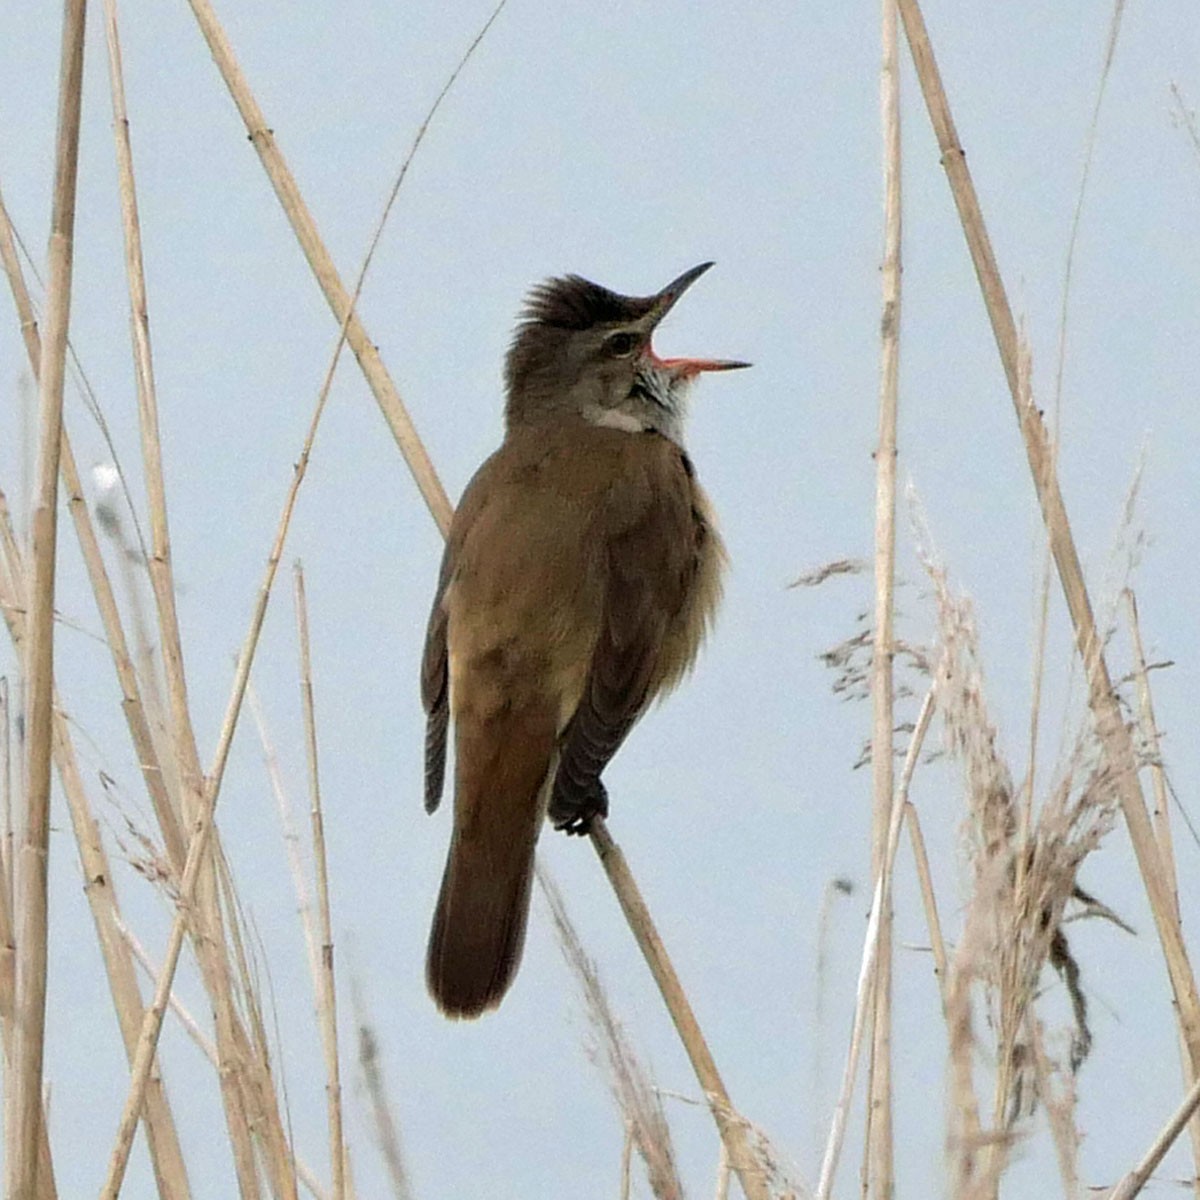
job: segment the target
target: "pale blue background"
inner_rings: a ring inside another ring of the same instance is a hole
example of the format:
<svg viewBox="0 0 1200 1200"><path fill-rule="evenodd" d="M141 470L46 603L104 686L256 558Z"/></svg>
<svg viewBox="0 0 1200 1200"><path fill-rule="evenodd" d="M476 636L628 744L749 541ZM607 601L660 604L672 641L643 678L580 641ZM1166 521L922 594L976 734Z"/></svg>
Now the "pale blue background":
<svg viewBox="0 0 1200 1200"><path fill-rule="evenodd" d="M500 363L524 289L546 274L575 270L623 291L650 292L701 259L718 261L660 333L660 350L753 359L753 372L706 380L696 394L690 449L722 520L733 562L721 621L693 681L638 729L609 772L614 831L637 873L736 1101L811 1183L845 1043L865 917L869 776L850 770L870 726L868 705L839 703L817 653L852 633L871 593L866 577L789 592L790 579L829 558L870 555L873 509L880 208L876 5L545 5L512 0L440 113L408 178L360 306L452 496L500 438ZM591 1034L539 900L518 984L498 1014L469 1027L442 1022L423 992L423 947L450 821L423 815L417 661L440 542L359 372L340 368L287 549L308 568L350 1125L360 1197L385 1194L354 1070L350 977L357 972L377 1026L418 1197L615 1197L622 1123L584 1048ZM336 331L185 4L126 4L123 29L183 630L202 757L209 761L258 581ZM1062 485L1098 605L1110 602L1122 578L1114 531L1144 446L1147 466L1133 527L1150 538L1136 578L1151 656L1176 663L1154 677L1166 756L1185 804L1200 778L1194 727L1200 652L1196 626L1200 157L1171 117L1170 81L1200 103L1200 14L1181 0L1129 5L1102 115L1078 248L1065 377ZM1041 526L1003 377L905 49L905 261L900 454L955 583L976 598L990 698L1015 775L1025 758ZM1039 403L1051 404L1066 244L1111 15L1108 4L930 4L926 15L1012 300L1030 335ZM484 3L230 4L219 5L232 42L345 279L352 279L405 149L439 87L490 10ZM1121 827L1083 871L1081 881L1139 929L1135 939L1097 922L1069 927L1092 1004L1096 1047L1080 1078L1084 1181L1109 1184L1137 1159L1182 1094L1165 973ZM49 1075L60 1195L94 1195L106 1161L127 1077L62 807L55 814ZM244 720L221 799L220 827L267 957L295 1135L325 1175L323 1076L298 923L258 744ZM140 476L100 4L91 5L72 335L133 479ZM59 27L57 12L18 1L0 9L0 184L12 216L41 264L49 209ZM695 1096L698 1088L590 848L549 835L542 846L628 1029L662 1086ZM900 948L896 968L897 1172L901 1197L941 1194L945 1036L927 953ZM107 770L127 810L146 813L106 650L88 636L62 630L60 678L95 803L110 831L125 824L96 781ZM164 1060L198 1199L234 1191L213 1073L172 1024ZM281 576L255 672L297 805L306 799L289 580ZM956 769L922 768L914 789L935 857L944 919L955 932L964 896ZM2 301L0 483L18 506L22 346ZM667 1101L688 1194L708 1195L718 1149L705 1112ZM1042 762L1059 752L1071 648L1056 594ZM861 885L834 909L825 1027L814 1028L817 908L835 873ZM1018 1148L1005 1196L1057 1195L1052 1149L1042 1131ZM900 632L929 639L933 608L902 522ZM165 939L165 909L127 869L116 881L129 918L157 955ZM69 526L63 537L60 609L91 631L98 627ZM900 851L897 942L927 944L907 850ZM1195 933L1198 850L1178 829L1184 922ZM67 415L85 465L105 454L73 388ZM859 1108L838 1194L857 1194ZM148 1197L152 1186L140 1144L125 1194ZM1062 987L1047 977L1046 1018L1064 1018ZM204 996L190 967L180 987L198 1013ZM1187 1175L1189 1155L1175 1153L1160 1177ZM1124 637L1113 645L1114 675L1129 669ZM816 1045L826 1076L813 1092Z"/></svg>

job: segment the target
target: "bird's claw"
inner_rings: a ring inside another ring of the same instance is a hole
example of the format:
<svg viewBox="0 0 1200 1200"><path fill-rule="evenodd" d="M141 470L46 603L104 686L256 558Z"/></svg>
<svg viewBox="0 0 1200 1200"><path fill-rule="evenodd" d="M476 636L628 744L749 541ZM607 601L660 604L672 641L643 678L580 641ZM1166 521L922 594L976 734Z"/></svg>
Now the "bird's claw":
<svg viewBox="0 0 1200 1200"><path fill-rule="evenodd" d="M595 817L607 818L608 812L608 795L604 785L598 778L582 797L567 799L558 794L552 799L548 814L555 829L571 835L583 836L589 833Z"/></svg>

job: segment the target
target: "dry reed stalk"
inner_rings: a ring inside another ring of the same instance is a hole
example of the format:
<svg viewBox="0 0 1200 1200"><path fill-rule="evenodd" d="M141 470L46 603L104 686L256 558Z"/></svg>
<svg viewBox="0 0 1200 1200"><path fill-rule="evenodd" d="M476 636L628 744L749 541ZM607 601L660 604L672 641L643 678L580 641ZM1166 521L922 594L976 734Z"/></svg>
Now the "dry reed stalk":
<svg viewBox="0 0 1200 1200"><path fill-rule="evenodd" d="M813 1133L812 1144L814 1155L819 1154L824 1142L824 1118L821 1109L824 1091L824 1060L823 1049L826 1039L826 999L828 980L829 941L832 925L833 905L836 897L853 895L854 887L851 881L843 877L835 876L828 880L823 890L817 921L817 941L814 977L814 1004L812 1024L814 1038L809 1095Z"/></svg>
<svg viewBox="0 0 1200 1200"><path fill-rule="evenodd" d="M326 248L291 171L275 141L274 134L248 84L225 33L208 0L189 0L191 8L266 172L313 273L362 370L396 442L440 531L447 533L453 508L399 393L375 345L354 309L362 282L361 276L354 297L347 291ZM411 159L440 103L506 3L500 0L446 83L417 134L385 210L385 219Z"/></svg>
<svg viewBox="0 0 1200 1200"><path fill-rule="evenodd" d="M1101 109L1115 55L1126 0L1114 0L1113 9L1105 51L1092 112L1085 139L1083 162L1076 204L1073 211L1064 269L1060 306L1055 385L1053 407L1054 429L1060 430L1069 307L1074 264L1085 198L1093 160Z"/></svg>
<svg viewBox="0 0 1200 1200"><path fill-rule="evenodd" d="M625 1125L620 1164L619 1183L619 1200L629 1200L631 1185L631 1172L633 1144L633 1128L630 1122L626 1121ZM725 1143L721 1143L722 1149Z"/></svg>
<svg viewBox="0 0 1200 1200"><path fill-rule="evenodd" d="M15 1050L15 942L10 909L2 947L4 969L0 979L3 989L0 993L0 1037L4 1058L4 1126L6 1143L12 1126L13 1113L11 1080ZM0 557L0 607L7 622L15 616L24 619L25 607L23 599L17 599L24 589L25 581L23 574L19 586L8 578L8 564L16 555L16 540L12 530L5 495L0 491L0 543L4 544ZM40 1165L38 1175L39 1200L57 1200L46 1121L42 1121L40 1132Z"/></svg>
<svg viewBox="0 0 1200 1200"><path fill-rule="evenodd" d="M134 967L119 928L119 911L112 883L112 874L97 823L90 810L65 718L56 713L55 730L55 749L61 783L67 798L84 875L84 890L92 913L127 1056L132 1057L144 1011ZM185 1200L190 1194L186 1165L159 1067L155 1060L147 1085L144 1114L151 1163L161 1200Z"/></svg>
<svg viewBox="0 0 1200 1200"><path fill-rule="evenodd" d="M15 983L15 939L12 916L12 898L8 864L3 862L0 866L0 1022L11 1023L14 1015ZM5 607L3 575L0 571L0 607ZM7 711L0 713L0 720L7 720Z"/></svg>
<svg viewBox="0 0 1200 1200"><path fill-rule="evenodd" d="M158 618L159 642L167 688L174 769L179 778L183 820L192 821L200 806L204 784L188 702L176 607L156 397L148 320L148 310L128 115L125 99L115 0L105 0L105 26L128 287L136 387L152 544L147 564ZM195 924L195 951L215 1011L218 1046L222 1061L219 1077L242 1195L254 1196L258 1186L246 1114L241 1105L236 1075L240 1066L236 1051L239 1035L211 858L202 865L191 916Z"/></svg>
<svg viewBox="0 0 1200 1200"><path fill-rule="evenodd" d="M1137 1165L1114 1187L1104 1200L1131 1200L1140 1193L1152 1174L1183 1129L1200 1109L1200 1079L1190 1089L1178 1108Z"/></svg>
<svg viewBox="0 0 1200 1200"><path fill-rule="evenodd" d="M931 951L934 962L934 969L944 1012L946 1005L946 983L948 971L948 959L934 892L928 857L917 811L909 801L905 803L904 821L909 831L915 866L931 941Z"/></svg>
<svg viewBox="0 0 1200 1200"><path fill-rule="evenodd" d="M612 838L602 817L593 822L590 839L614 890L632 932L649 966L706 1098L722 1139L729 1148L730 1163L748 1200L770 1200L765 1172L746 1135L746 1125L736 1113L693 1011L622 852Z"/></svg>
<svg viewBox="0 0 1200 1200"><path fill-rule="evenodd" d="M257 645L300 486L305 477L315 435L326 403L336 358L336 353L318 398L301 453L296 462L251 619L250 628L238 657L233 685L222 724L212 769L207 777L201 809L191 823L191 838L179 888L179 901L152 1004L146 1013L131 1074L130 1089L118 1126L102 1196L103 1200L116 1200L134 1137L147 1072L159 1036L197 882L210 838L214 812Z"/></svg>
<svg viewBox="0 0 1200 1200"><path fill-rule="evenodd" d="M300 676L311 805L310 810L321 938L320 951L320 989L318 995L318 1012L325 1062L333 1200L345 1200L345 1147L342 1116L340 1070L337 1035L337 1016L332 926L326 852L318 766L318 754L312 676L308 613L302 564L297 562L294 567L295 598L300 652Z"/></svg>
<svg viewBox="0 0 1200 1200"><path fill-rule="evenodd" d="M122 706L175 878L183 868L183 842L177 804L168 787L155 744L149 712L142 695L112 586L104 563L67 433L63 428L60 469L78 539L124 698ZM218 1017L219 1044L229 1048L236 1040L236 1017L228 997L227 970L221 970L223 938L211 932L214 925L219 931L219 913L214 919L211 906L195 906L193 919L204 919L203 927L195 931L197 956ZM248 1141L246 1121L236 1086L237 1063L229 1052L225 1070L219 1075L236 1160L242 1165L241 1180L248 1195L254 1196L255 1182L247 1176L253 1168L253 1152ZM30 349L39 347L36 325L31 321L32 307L17 261L5 253L7 273ZM11 228L5 223L0 248L13 252ZM33 362L35 377L40 374L40 362Z"/></svg>
<svg viewBox="0 0 1200 1200"><path fill-rule="evenodd" d="M1101 108L1115 54L1125 0L1115 0L1104 61L1085 141L1083 166L1069 234L1061 292L1052 427L1058 435L1062 426L1062 405L1069 309L1075 258L1083 210L1092 164ZM1022 846L1027 845L1035 783L1043 675L1049 624L1049 602L1052 552L1048 539L1044 551L1038 599L1039 607L1033 671L1034 686L1030 712L1030 740L1029 763L1022 814ZM1021 406L1033 405L1028 346L1022 336L1019 347ZM1018 863L1018 888L1025 861L1023 857ZM1057 457L1057 446L1052 444L1049 456L1054 462Z"/></svg>
<svg viewBox="0 0 1200 1200"><path fill-rule="evenodd" d="M871 753L873 804L871 855L872 877L878 879L883 872L893 800L893 697L895 538L898 380L901 306L901 142L897 23L894 0L881 0L880 108L881 112L884 236L881 276L880 369L874 541L874 628L871 673L872 722ZM876 1200L890 1200L894 1193L894 1160L892 1114L892 917L890 891L886 889L880 922L871 1018L872 1044L867 1090L867 1174Z"/></svg>
<svg viewBox="0 0 1200 1200"><path fill-rule="evenodd" d="M1017 856L1015 890L1021 891L1028 858L1027 853L1034 817L1034 799L1036 787L1043 687L1049 626L1052 562L1051 544L1047 537L1043 550L1037 598L1037 620L1031 669L1032 683L1030 706L1028 767L1021 791L1018 818L1018 838L1019 852ZM1018 375L1021 405L1033 405L1031 352L1023 331L1018 344ZM1057 447L1051 449L1051 461L1056 461Z"/></svg>
<svg viewBox="0 0 1200 1200"><path fill-rule="evenodd" d="M1134 672L1138 695L1138 722L1149 763L1154 799L1152 822L1160 851L1169 896L1175 912L1176 920L1180 920L1176 866L1170 820L1168 792L1163 761L1135 595L1131 589L1127 588L1123 592L1134 655ZM1193 1156L1193 1191L1200 1197L1200 1114L1193 1117L1188 1126ZM1181 1036L1181 1063L1185 1084L1189 1087L1198 1079Z"/></svg>
<svg viewBox="0 0 1200 1200"><path fill-rule="evenodd" d="M625 1119L625 1128L645 1165L648 1184L657 1200L683 1200L683 1190L675 1160L670 1132L659 1094L632 1048L623 1028L614 1013L594 962L584 950L574 926L567 913L561 892L545 868L538 864L536 869L540 886L550 909L561 951L582 991L588 1017L597 1035L606 1060L612 1092Z"/></svg>
<svg viewBox="0 0 1200 1200"><path fill-rule="evenodd" d="M731 1171L728 1155L728 1148L723 1140L720 1145L716 1183L714 1195L714 1200L728 1200Z"/></svg>
<svg viewBox="0 0 1200 1200"><path fill-rule="evenodd" d="M13 806L10 691L8 677L0 677L0 870L3 876L0 882L7 911L11 914L14 902L13 885Z"/></svg>
<svg viewBox="0 0 1200 1200"><path fill-rule="evenodd" d="M9 217L1 196L0 199L0 258L10 282L14 296L19 296L24 290L18 254ZM40 361L41 349L36 318L30 305L21 306L18 301L18 314L21 332L30 361L37 365Z"/></svg>
<svg viewBox="0 0 1200 1200"><path fill-rule="evenodd" d="M133 964L121 934L121 920L113 883L113 874L86 793L76 759L69 723L55 692L53 736L54 757L71 816L84 882L84 890L93 919L127 1056L132 1054L143 1017L143 1007ZM145 1094L148 1143L160 1197L182 1200L189 1195L186 1169L172 1115L156 1062ZM12 641L19 654L26 640L26 604L18 586L3 610ZM10 580L26 578L15 537L5 535L3 560ZM8 529L7 512L0 513L0 525Z"/></svg>
<svg viewBox="0 0 1200 1200"><path fill-rule="evenodd" d="M145 478L147 486L152 545L147 564L158 613L160 649L167 686L176 761L184 780L183 797L192 807L184 810L185 820L192 817L202 789L199 760L190 716L176 608L166 499L149 328L147 298L128 115L125 98L115 0L104 0L105 24L128 286L131 312L130 319Z"/></svg>
<svg viewBox="0 0 1200 1200"><path fill-rule="evenodd" d="M1026 450L1028 461L1088 682L1089 703L1106 756L1155 921L1193 1071L1200 1071L1200 998L1179 923L1174 917L1160 854L1141 791L1132 742L1120 712L1057 478L1045 425L1035 405L1021 403L1018 338L1011 311L917 0L897 0L909 46L996 340Z"/></svg>
<svg viewBox="0 0 1200 1200"><path fill-rule="evenodd" d="M63 428L60 470L72 518L122 692L122 707L130 732L136 755L170 860L178 871L183 865L184 849L179 820L164 778L116 600L85 499L68 432ZM41 343L30 297L18 261L12 228L0 203L0 253L18 314L34 378L40 377Z"/></svg>
<svg viewBox="0 0 1200 1200"><path fill-rule="evenodd" d="M204 1034L198 1022L175 992L171 991L168 1005L185 1031L214 1069L219 1067L219 1057L215 1043ZM153 983L158 977L158 969L132 930L121 921L119 927L120 933L146 977ZM302 1158L297 1155L294 1160L298 1177L316 1200L328 1200L327 1194L313 1171Z"/></svg>
<svg viewBox="0 0 1200 1200"><path fill-rule="evenodd" d="M860 967L849 1047L841 1087L823 1157L815 1200L829 1200L844 1140L860 1053L869 1015L874 1009L878 959L882 938L882 913L890 909L892 868L897 850L911 781L935 706L932 688L924 698L907 750L899 781L889 813L889 821L879 873L876 879Z"/></svg>
<svg viewBox="0 0 1200 1200"><path fill-rule="evenodd" d="M228 914L229 946L231 950L245 1023L238 1021L232 1029L233 1044L229 1051L224 1051L218 1039L219 1073L224 1069L223 1064L231 1059L240 1103L251 1136L272 1195L283 1200L297 1200L296 1164L280 1112L270 1061L270 1046L262 1014L258 980L246 950L243 930L247 925L227 862L219 846L214 846L223 901Z"/></svg>
<svg viewBox="0 0 1200 1200"><path fill-rule="evenodd" d="M251 680L247 688L247 700L263 752L272 792L276 801L289 869L297 899L297 908L304 935L315 1003L320 994L320 967L315 920L309 895L306 874L299 852L299 837L292 818L291 805L284 783L273 741L270 736L256 690Z"/></svg>
<svg viewBox="0 0 1200 1200"><path fill-rule="evenodd" d="M204 1032L195 1017L173 989L169 996L169 1005L176 1018L190 1038L215 1068L218 1062L217 1046ZM118 916L118 931L144 974L152 984L157 978L157 970L144 946L133 930Z"/></svg>
<svg viewBox="0 0 1200 1200"><path fill-rule="evenodd" d="M136 1060L131 1069L130 1089L119 1123L102 1197L115 1199L126 1169L148 1067L161 1029L171 982L178 962L187 913L194 907L196 887L211 833L213 815L256 648L286 535L340 354L353 325L366 340L359 362L383 364L357 319L355 305L387 219L404 176L434 112L506 1L501 0L439 95L411 147L379 221L352 295L346 296L296 187L274 148L273 137L263 124L250 132L254 141L256 132L264 136L272 152L264 160L279 163L286 186L276 188L286 210L308 233L300 239L328 269L325 279L313 263L319 279L333 287L344 311L339 335L294 473L251 621L251 627L238 660L233 688L218 742L214 766L205 782L203 801L192 822L192 834L179 891L180 899L154 998L143 1023ZM411 434L400 445L414 444L415 477L440 528L448 529L450 505L389 378L383 373L395 404L390 408L380 400L386 414L404 419L392 429ZM223 73L229 68L241 86L232 88L241 111L259 111L246 87L224 34L207 4L197 0L192 5ZM239 1130L233 1134L235 1156L242 1152L243 1140ZM220 1010L218 1006L218 1041L221 1037ZM222 1085L226 1083L227 1071L222 1067ZM244 1177L239 1163L239 1181ZM251 110L241 108L244 100Z"/></svg>
<svg viewBox="0 0 1200 1200"><path fill-rule="evenodd" d="M1177 876L1169 809L1169 800L1157 723L1154 709L1135 593L1127 587L1121 595L1124 601L1134 654L1134 675L1138 697L1138 725L1144 743L1153 786L1154 802L1152 822L1162 857L1162 866L1166 876L1166 883L1177 918L1179 914Z"/></svg>
<svg viewBox="0 0 1200 1200"><path fill-rule="evenodd" d="M13 1126L7 1139L8 1194L16 1200L33 1200L37 1195L43 1120L42 1096L48 944L48 870L51 767L53 748L53 649L57 524L57 495L66 346L69 323L86 7L85 0L64 0L54 188L50 231L46 328L40 375L36 493L32 524L33 540L32 584L27 622L26 675L28 682L26 762L26 814L16 880L16 1020L13 1068Z"/></svg>

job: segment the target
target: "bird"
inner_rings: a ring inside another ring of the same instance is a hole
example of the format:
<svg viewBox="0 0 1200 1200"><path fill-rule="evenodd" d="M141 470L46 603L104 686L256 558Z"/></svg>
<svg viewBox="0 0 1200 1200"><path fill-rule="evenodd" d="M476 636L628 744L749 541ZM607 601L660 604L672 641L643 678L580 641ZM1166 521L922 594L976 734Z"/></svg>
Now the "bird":
<svg viewBox="0 0 1200 1200"><path fill-rule="evenodd" d="M651 296L624 296L574 274L548 279L530 290L505 361L505 433L502 444L480 467L465 489L449 530L426 633L421 670L421 695L426 716L425 809L433 813L442 798L451 717L455 751L453 827L427 950L426 981L436 1006L449 1018L475 1018L500 1004L519 966L528 919L536 843L547 816L558 830L583 835L609 808L601 773L652 701L670 691L691 668L719 604L726 555L713 513L683 442L688 395L699 375L749 366L736 360L658 357L651 334L688 288L714 264L693 267Z"/></svg>

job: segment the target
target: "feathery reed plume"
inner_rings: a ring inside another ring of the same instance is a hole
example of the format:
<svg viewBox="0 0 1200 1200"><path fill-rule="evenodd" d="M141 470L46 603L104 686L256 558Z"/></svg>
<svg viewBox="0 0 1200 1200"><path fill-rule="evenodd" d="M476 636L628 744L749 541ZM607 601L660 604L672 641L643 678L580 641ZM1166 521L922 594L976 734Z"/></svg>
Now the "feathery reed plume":
<svg viewBox="0 0 1200 1200"><path fill-rule="evenodd" d="M658 1200L682 1200L683 1191L675 1161L669 1126L657 1091L629 1043L627 1034L611 1008L595 963L583 948L556 884L545 868L538 864L537 875L553 920L561 951L582 992L588 1018L594 1030L607 1066L610 1086L646 1169L649 1186Z"/></svg>
<svg viewBox="0 0 1200 1200"><path fill-rule="evenodd" d="M944 655L934 679L948 750L962 766L967 804L964 832L972 879L963 932L950 965L947 1002L951 1039L952 1096L949 1139L955 1196L993 1196L1019 1123L1041 1098L1036 1058L1028 1034L1042 971L1048 964L1064 977L1077 1021L1070 1056L1073 1071L1091 1046L1084 998L1062 928L1065 907L1075 894L1078 868L1112 825L1118 802L1112 774L1090 741L1077 747L1074 764L1043 801L1022 850L1016 790L986 704L973 611L969 600L951 595L942 570L930 564ZM989 1025L995 1036L996 1072L990 1129L982 1128L973 1084L973 1065L978 1042L972 1001L982 991Z"/></svg>
<svg viewBox="0 0 1200 1200"><path fill-rule="evenodd" d="M1133 743L1120 710L1058 480L1050 441L1041 412L1027 400L1021 379L1019 338L1012 312L918 0L897 0L910 51L992 328L1014 408L1039 504L1087 679L1089 704L1137 861L1170 979L1178 1018L1193 1071L1200 1071L1200 995L1180 924L1175 916L1161 865L1161 857L1140 786Z"/></svg>

